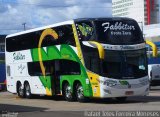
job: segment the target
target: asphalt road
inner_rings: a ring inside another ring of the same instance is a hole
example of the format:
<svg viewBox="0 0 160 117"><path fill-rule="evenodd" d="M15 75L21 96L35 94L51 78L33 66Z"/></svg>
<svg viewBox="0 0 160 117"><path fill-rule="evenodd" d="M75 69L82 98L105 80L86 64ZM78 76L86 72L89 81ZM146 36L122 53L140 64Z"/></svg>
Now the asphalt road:
<svg viewBox="0 0 160 117"><path fill-rule="evenodd" d="M60 116L67 117L71 117L98 116L98 117L101 115L102 117L103 112L107 112L107 114L116 115L115 114L115 112L128 111L128 112L149 111L156 111L156 112L160 111L160 87L152 87L149 96L131 97L128 98L126 102L120 103L113 99L92 99L86 103L73 102L69 102L65 101L62 97L59 96L55 97L35 97L32 99L22 99L18 97L17 96L7 92L0 92L0 116L7 117L36 117L62 117ZM160 117L160 112L159 115ZM7 115L9 116L4 116Z"/></svg>

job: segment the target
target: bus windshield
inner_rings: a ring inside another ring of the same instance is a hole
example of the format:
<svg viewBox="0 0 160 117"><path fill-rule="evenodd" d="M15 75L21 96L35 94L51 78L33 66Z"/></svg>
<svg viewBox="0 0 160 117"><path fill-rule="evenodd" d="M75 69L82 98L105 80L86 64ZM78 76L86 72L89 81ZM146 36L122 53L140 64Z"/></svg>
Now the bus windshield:
<svg viewBox="0 0 160 117"><path fill-rule="evenodd" d="M143 49L134 51L136 50L129 51L120 51L106 50L105 58L106 59L102 60L102 65L101 69L102 73L101 72L102 76L105 76L110 78L123 79L131 79L143 77L147 75L147 61L145 51L145 49Z"/></svg>

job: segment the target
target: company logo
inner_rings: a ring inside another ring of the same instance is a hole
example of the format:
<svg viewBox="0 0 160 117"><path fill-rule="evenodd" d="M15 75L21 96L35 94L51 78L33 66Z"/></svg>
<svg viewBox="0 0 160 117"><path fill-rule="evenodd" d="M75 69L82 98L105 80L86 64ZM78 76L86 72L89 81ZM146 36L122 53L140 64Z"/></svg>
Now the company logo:
<svg viewBox="0 0 160 117"><path fill-rule="evenodd" d="M24 60L25 59L25 55L24 55L19 52L17 53L13 53L13 57L14 61L20 60Z"/></svg>
<svg viewBox="0 0 160 117"><path fill-rule="evenodd" d="M84 23L81 24L83 25L78 25L79 30L81 31L82 35L86 37L86 36L94 34L93 33L93 28L88 25Z"/></svg>
<svg viewBox="0 0 160 117"><path fill-rule="evenodd" d="M23 71L26 67L23 65L21 63L18 67L18 70L20 71L21 75Z"/></svg>
<svg viewBox="0 0 160 117"><path fill-rule="evenodd" d="M135 30L135 27L132 25L127 24L120 22L114 22L116 23L111 25L110 22L104 22L106 23L102 23L102 27L104 27L104 32L105 32L109 29L113 31L113 30L117 31L115 30L131 30L129 31L134 30Z"/></svg>
<svg viewBox="0 0 160 117"><path fill-rule="evenodd" d="M129 84L129 82L124 80L120 80L122 81L119 81L121 85L127 85L129 89L130 87L131 89L131 84Z"/></svg>

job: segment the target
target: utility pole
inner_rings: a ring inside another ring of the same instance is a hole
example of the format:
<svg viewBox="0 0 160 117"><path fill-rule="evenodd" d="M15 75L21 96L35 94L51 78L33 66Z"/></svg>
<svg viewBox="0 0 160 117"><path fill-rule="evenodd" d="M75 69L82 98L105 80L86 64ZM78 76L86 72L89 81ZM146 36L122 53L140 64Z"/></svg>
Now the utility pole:
<svg viewBox="0 0 160 117"><path fill-rule="evenodd" d="M22 23L22 24L24 28L24 32L26 29L26 23Z"/></svg>

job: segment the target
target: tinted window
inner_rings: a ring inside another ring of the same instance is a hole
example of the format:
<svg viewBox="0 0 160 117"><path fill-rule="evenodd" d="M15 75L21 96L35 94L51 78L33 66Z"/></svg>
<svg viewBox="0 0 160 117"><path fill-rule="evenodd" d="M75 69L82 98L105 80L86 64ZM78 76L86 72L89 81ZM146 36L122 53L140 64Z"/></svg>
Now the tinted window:
<svg viewBox="0 0 160 117"><path fill-rule="evenodd" d="M38 62L29 62L28 65L28 71L29 75L34 76L42 76L41 68L40 67L40 63Z"/></svg>
<svg viewBox="0 0 160 117"><path fill-rule="evenodd" d="M45 72L46 76L49 76L54 74L59 75L76 75L81 73L80 67L79 63L75 62L76 61L67 60L61 59L63 60L57 60L47 61L43 61L44 66L45 68ZM28 69L29 75L34 76L42 76L41 68L40 67L40 63L38 62L28 62Z"/></svg>
<svg viewBox="0 0 160 117"><path fill-rule="evenodd" d="M44 30L39 30L41 31L36 31L34 32L21 35L12 37L6 39L6 47L7 51L11 52L14 51L29 49L36 48L38 47L39 40L41 35L43 31ZM55 30L55 31L58 35L58 39L55 40L52 36L49 35L45 37L45 38L42 43L42 47L50 46L55 45L64 44L68 44L73 46L77 45L75 43L74 36L73 32L72 27L71 25L66 25L64 26L54 27L53 30Z"/></svg>
<svg viewBox="0 0 160 117"><path fill-rule="evenodd" d="M88 69L93 72L96 73L100 73L100 63L99 65L100 61L98 51L99 50L95 48L91 48L82 44L81 46L82 46L83 55L84 59L85 65L87 68Z"/></svg>
<svg viewBox="0 0 160 117"><path fill-rule="evenodd" d="M145 49L141 49L141 50L121 51L106 50L105 59L103 60L102 69L102 76L111 77L109 78L124 79L131 79L138 78L146 76L148 71L147 66L147 61Z"/></svg>

